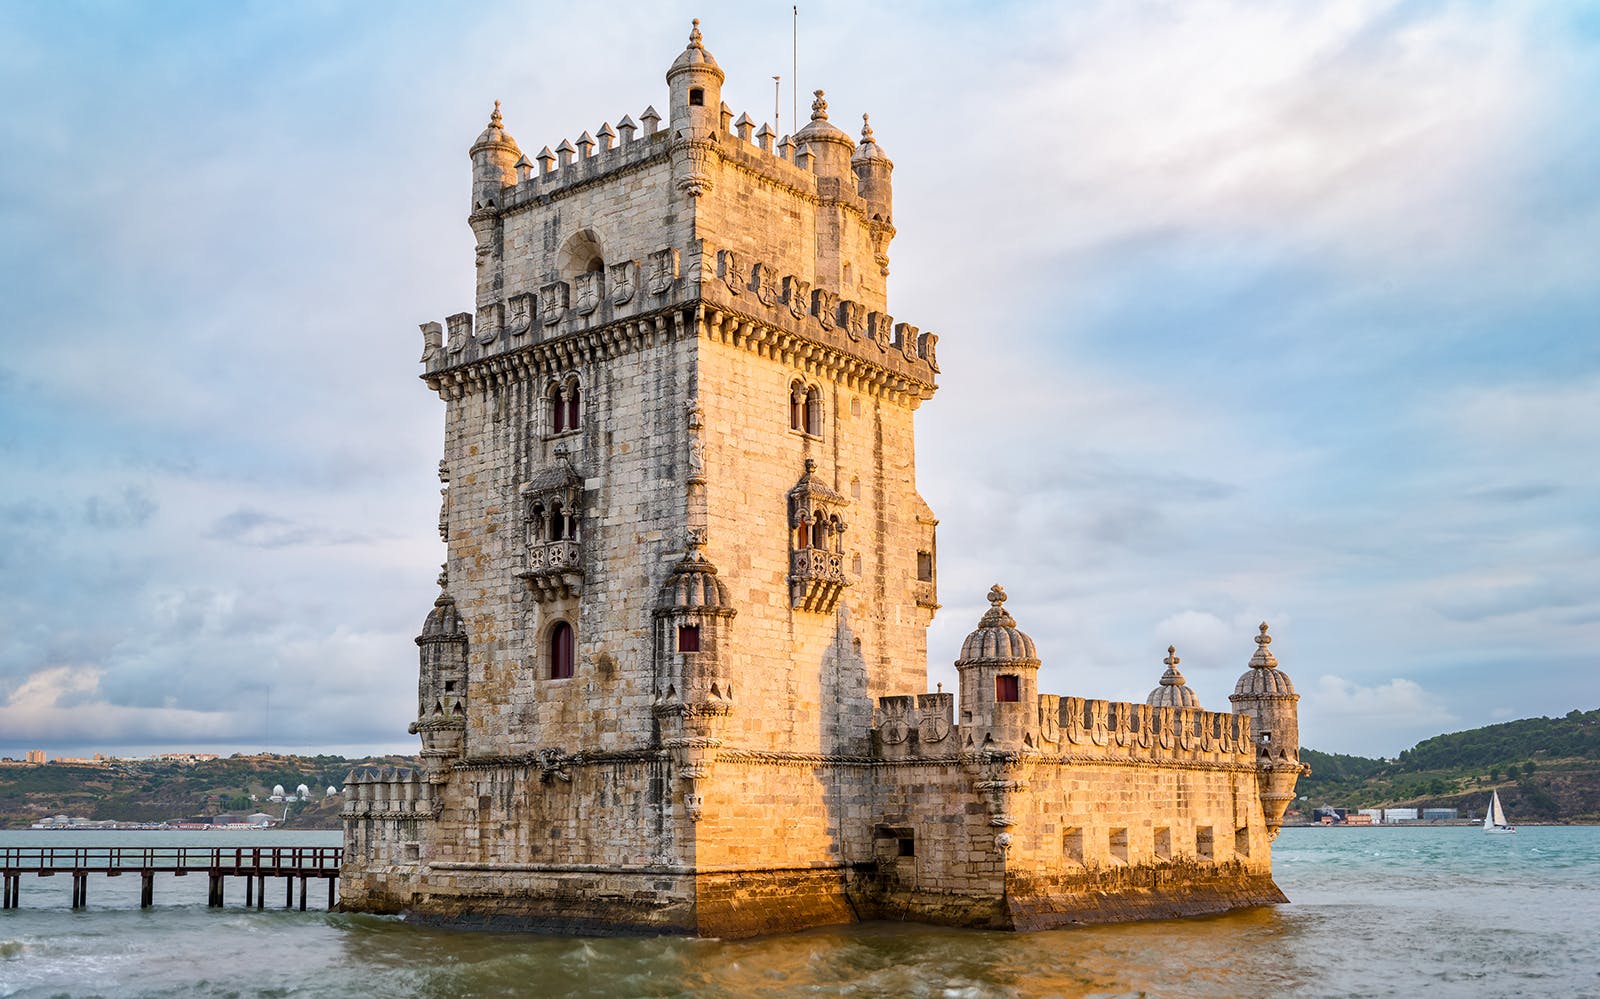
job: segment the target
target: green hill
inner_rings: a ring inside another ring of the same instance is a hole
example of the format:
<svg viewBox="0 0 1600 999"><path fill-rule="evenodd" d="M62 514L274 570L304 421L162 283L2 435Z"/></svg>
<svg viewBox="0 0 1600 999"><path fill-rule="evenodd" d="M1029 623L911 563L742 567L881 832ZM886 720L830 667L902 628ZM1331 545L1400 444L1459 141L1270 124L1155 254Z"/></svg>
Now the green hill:
<svg viewBox="0 0 1600 999"><path fill-rule="evenodd" d="M268 801L273 785L281 785L291 792L302 782L312 790L314 801L289 803L288 828L339 828L339 800L320 801L328 786L341 787L350 768L364 763L415 765L414 759L402 757L373 757L351 760L337 756L308 757L261 754L235 756L189 764L165 760L109 761L101 765L53 764L0 766L0 828L24 828L46 816L65 815L92 819L149 822L222 814L245 815L259 810L281 817L286 805Z"/></svg>
<svg viewBox="0 0 1600 999"><path fill-rule="evenodd" d="M1499 790L1503 804L1516 821L1600 822L1600 711L1573 711L1559 718L1530 718L1432 737L1388 760L1325 753L1302 748L1301 758L1312 766L1312 776L1300 780L1297 790L1309 808L1325 804L1351 808L1398 807L1456 807L1464 815L1482 815L1492 790Z"/></svg>

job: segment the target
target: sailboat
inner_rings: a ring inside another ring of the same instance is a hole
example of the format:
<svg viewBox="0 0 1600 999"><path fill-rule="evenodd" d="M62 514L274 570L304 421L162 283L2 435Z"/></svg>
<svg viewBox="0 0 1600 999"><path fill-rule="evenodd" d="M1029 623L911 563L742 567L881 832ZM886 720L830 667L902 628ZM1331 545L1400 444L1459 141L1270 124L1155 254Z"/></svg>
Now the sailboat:
<svg viewBox="0 0 1600 999"><path fill-rule="evenodd" d="M1508 823L1501 805L1497 789L1492 794L1492 799L1483 821L1483 831L1487 833L1516 833L1516 828Z"/></svg>

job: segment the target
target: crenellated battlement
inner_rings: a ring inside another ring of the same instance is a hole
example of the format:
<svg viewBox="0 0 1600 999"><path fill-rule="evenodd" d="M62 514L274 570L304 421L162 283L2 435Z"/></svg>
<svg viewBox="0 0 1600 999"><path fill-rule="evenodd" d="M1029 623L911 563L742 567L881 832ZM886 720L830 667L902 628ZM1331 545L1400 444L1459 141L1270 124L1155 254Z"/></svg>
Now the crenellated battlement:
<svg viewBox="0 0 1600 999"><path fill-rule="evenodd" d="M425 772L416 768L383 766L378 768L364 767L352 770L345 779L346 800L343 813L347 820L360 819L426 818L436 815L440 805Z"/></svg>
<svg viewBox="0 0 1600 999"><path fill-rule="evenodd" d="M942 693L880 697L874 724L874 755L887 760L952 760L963 754L1014 751L1039 755L1044 761L1053 756L1081 758L1090 755L1107 762L1193 762L1255 766L1257 755L1249 716L1191 708L1154 707L1143 704L1048 694L1036 695L1036 724L1026 724L1018 745L1003 745L993 740L983 741L983 733L954 721L954 695ZM1020 711L1022 703L999 705Z"/></svg>

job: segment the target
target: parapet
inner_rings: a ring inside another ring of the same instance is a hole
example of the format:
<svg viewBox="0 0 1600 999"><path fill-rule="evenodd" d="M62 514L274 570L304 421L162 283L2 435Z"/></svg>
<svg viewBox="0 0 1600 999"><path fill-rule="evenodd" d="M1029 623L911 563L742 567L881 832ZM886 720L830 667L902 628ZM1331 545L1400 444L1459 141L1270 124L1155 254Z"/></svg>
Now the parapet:
<svg viewBox="0 0 1600 999"><path fill-rule="evenodd" d="M1191 708L1174 708L1045 694L1037 695L1037 740L1030 732L1020 746L999 748L1074 758L1095 757L1111 762L1183 762L1255 765L1256 753L1249 716ZM874 728L875 754L886 760L936 759L983 751L986 747L966 745L968 732L952 724L953 698L949 693L880 697Z"/></svg>
<svg viewBox="0 0 1600 999"><path fill-rule="evenodd" d="M345 785L346 802L342 814L346 821L365 819L430 818L437 814L442 803L434 797L433 788L423 771L408 767L357 767L346 776Z"/></svg>

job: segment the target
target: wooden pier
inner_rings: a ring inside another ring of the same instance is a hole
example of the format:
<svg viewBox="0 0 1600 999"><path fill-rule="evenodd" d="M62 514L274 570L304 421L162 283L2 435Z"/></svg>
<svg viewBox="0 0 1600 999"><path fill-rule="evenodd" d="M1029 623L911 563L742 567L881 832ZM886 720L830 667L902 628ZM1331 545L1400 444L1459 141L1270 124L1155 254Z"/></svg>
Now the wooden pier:
<svg viewBox="0 0 1600 999"><path fill-rule="evenodd" d="M20 908L22 876L27 873L39 877L72 876L72 909L87 908L89 875L100 874L110 877L137 875L141 878L140 907L151 908L154 900L154 880L158 873L179 877L204 873L208 880L208 906L223 908L228 878L244 878L244 906L265 909L269 879L284 879L285 908L295 907L295 888L298 881L298 909L306 911L308 881L326 880L327 908L332 911L336 902L336 888L343 851L342 847L54 847L0 847L0 878L4 910Z"/></svg>

